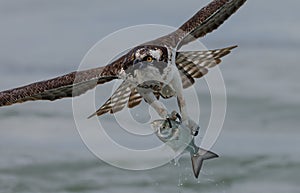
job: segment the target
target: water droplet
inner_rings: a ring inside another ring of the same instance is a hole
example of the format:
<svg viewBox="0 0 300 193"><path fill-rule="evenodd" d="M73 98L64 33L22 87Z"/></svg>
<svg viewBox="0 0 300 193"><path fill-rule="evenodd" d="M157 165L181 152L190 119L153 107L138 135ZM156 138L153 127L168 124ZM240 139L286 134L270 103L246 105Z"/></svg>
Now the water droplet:
<svg viewBox="0 0 300 193"><path fill-rule="evenodd" d="M182 187L183 185L183 183L179 183L178 186L178 187Z"/></svg>
<svg viewBox="0 0 300 193"><path fill-rule="evenodd" d="M174 165L176 166L180 166L179 159L181 158L179 156L175 158L174 159Z"/></svg>

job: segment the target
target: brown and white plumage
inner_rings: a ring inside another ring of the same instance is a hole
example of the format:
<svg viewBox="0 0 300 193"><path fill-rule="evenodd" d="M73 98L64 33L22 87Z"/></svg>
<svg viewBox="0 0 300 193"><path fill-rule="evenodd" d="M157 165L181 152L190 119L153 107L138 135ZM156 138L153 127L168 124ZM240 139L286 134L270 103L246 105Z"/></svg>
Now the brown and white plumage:
<svg viewBox="0 0 300 193"><path fill-rule="evenodd" d="M191 86L195 83L195 78L200 78L207 74L208 73L208 69L213 67L221 63L221 58L227 55L231 52L231 50L237 47L238 46L233 46L226 48L213 50L203 51L197 51L179 52L177 53L176 64L181 74L182 84L183 82L183 88L187 88Z"/></svg>
<svg viewBox="0 0 300 193"><path fill-rule="evenodd" d="M0 106L6 106L11 105L17 103L22 103L27 101L42 100L48 100L52 101L63 98L70 97L78 96L93 88L98 84L102 84L111 81L117 77L111 76L106 77L101 75L101 72L103 72L103 67L94 69L80 72L74 72L55 78L48 80L35 83L25 86L1 92L0 93Z"/></svg>
<svg viewBox="0 0 300 193"><path fill-rule="evenodd" d="M213 67L221 63L221 58L226 55L230 53L232 49L236 48L236 46L232 46L227 48L214 50L204 51L177 52L177 57L176 64L180 72L183 88L187 88L191 86L195 83L195 78L200 78L208 73L208 69ZM138 93L137 89L124 81L102 107L100 107L98 111L90 117L94 115L98 115L99 116L106 113L115 113L123 109L127 104L128 108L132 108L138 105L142 102L142 96ZM160 94L155 93L156 97L159 98Z"/></svg>
<svg viewBox="0 0 300 193"><path fill-rule="evenodd" d="M1 92L0 93L0 107L28 101L43 100L49 100L51 101L63 98L78 96L94 88L99 84L103 84L112 80L121 78L120 73L132 65L132 57L136 50L135 48L106 66L79 72L74 72L52 79L35 83L25 86ZM151 45L165 47L168 49L178 49L192 41L203 36L217 28L237 10L247 0L214 0L203 8L177 30L169 35L162 37L142 45L151 48ZM176 66L179 71L183 88L187 88L195 82L194 78L200 78L206 74L210 68L221 62L220 58L228 54L235 47L209 51L176 52ZM124 81L111 97L94 115L101 115L105 113L114 113L120 111L126 106L131 108L141 103L143 98L138 89L128 82ZM159 92L153 91L154 96L157 98L161 97Z"/></svg>
<svg viewBox="0 0 300 193"><path fill-rule="evenodd" d="M179 49L183 46L197 39L202 37L211 32L215 30L221 25L233 14L247 1L245 0L214 0L199 11L190 19L181 26L177 30L172 33L152 41L149 43L153 43L156 45L162 45L166 44Z"/></svg>

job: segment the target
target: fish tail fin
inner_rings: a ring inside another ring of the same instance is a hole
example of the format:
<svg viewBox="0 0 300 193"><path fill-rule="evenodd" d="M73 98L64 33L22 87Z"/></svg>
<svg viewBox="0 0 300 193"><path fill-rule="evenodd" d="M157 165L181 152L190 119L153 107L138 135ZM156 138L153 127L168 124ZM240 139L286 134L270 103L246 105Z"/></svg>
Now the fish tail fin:
<svg viewBox="0 0 300 193"><path fill-rule="evenodd" d="M198 152L194 154L195 153L191 153L191 157L193 170L195 176L197 179L200 173L201 167L202 169L203 161L206 160L211 159L219 157L218 155L210 151L203 149L199 148Z"/></svg>

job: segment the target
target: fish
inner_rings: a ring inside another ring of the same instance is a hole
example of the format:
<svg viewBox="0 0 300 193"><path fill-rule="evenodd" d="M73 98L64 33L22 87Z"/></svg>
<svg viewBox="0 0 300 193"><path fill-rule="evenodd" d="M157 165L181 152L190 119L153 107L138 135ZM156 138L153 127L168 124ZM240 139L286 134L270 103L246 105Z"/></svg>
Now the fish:
<svg viewBox="0 0 300 193"><path fill-rule="evenodd" d="M151 122L151 126L154 130L154 132L159 139L164 143L170 147L175 153L181 156L185 153L190 153L192 165L194 176L198 179L204 160L216 158L220 157L215 153L197 146L195 143L195 136L191 135L191 130L183 124L182 124L181 120L167 119L161 119Z"/></svg>

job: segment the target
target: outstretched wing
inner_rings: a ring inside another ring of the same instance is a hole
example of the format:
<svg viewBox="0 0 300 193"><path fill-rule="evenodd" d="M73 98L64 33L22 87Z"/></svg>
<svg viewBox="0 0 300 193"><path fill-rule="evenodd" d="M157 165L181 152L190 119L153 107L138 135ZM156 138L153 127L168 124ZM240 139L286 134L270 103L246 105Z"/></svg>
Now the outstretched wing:
<svg viewBox="0 0 300 193"><path fill-rule="evenodd" d="M148 44L159 45L163 46L166 45L179 50L182 46L187 44L211 32L216 29L222 24L244 4L247 0L214 0L198 12L190 19L179 28L179 29L172 33L147 43Z"/></svg>
<svg viewBox="0 0 300 193"><path fill-rule="evenodd" d="M213 50L203 51L195 51L181 52L177 52L176 63L178 69L179 69L183 85L183 88L187 88L193 85L195 82L194 78L200 78L204 76L204 75L208 73L208 69L213 67L221 63L221 58L227 55L231 52L231 50L237 47L238 46L234 46L226 48Z"/></svg>
<svg viewBox="0 0 300 193"><path fill-rule="evenodd" d="M215 30L221 25L233 14L247 1L245 0L217 0L212 2L207 6L202 9L188 21L184 24L177 30L181 31L186 32L185 36L180 42L177 48L179 49L183 46L197 39L202 37L211 32Z"/></svg>
<svg viewBox="0 0 300 193"><path fill-rule="evenodd" d="M63 98L70 97L78 96L93 88L98 84L102 84L106 82L111 81L117 77L111 76L101 77L100 75L104 68L97 68L95 69L78 72L73 72L66 75L55 78L49 80L38 82L25 86L1 92L0 93L0 106L6 106L11 105L17 103L22 103L27 101L44 100L48 100L52 101Z"/></svg>
<svg viewBox="0 0 300 193"><path fill-rule="evenodd" d="M17 88L1 92L0 93L0 107L5 106L12 105L16 103L22 103L27 101L44 100L48 100L52 101L63 98L69 97L73 97L78 96L97 86L98 84L102 84L118 78L118 74L121 69L124 62L124 58L126 58L126 54L117 60L106 66L78 72L74 72L58 77L49 80L38 82L32 84Z"/></svg>

